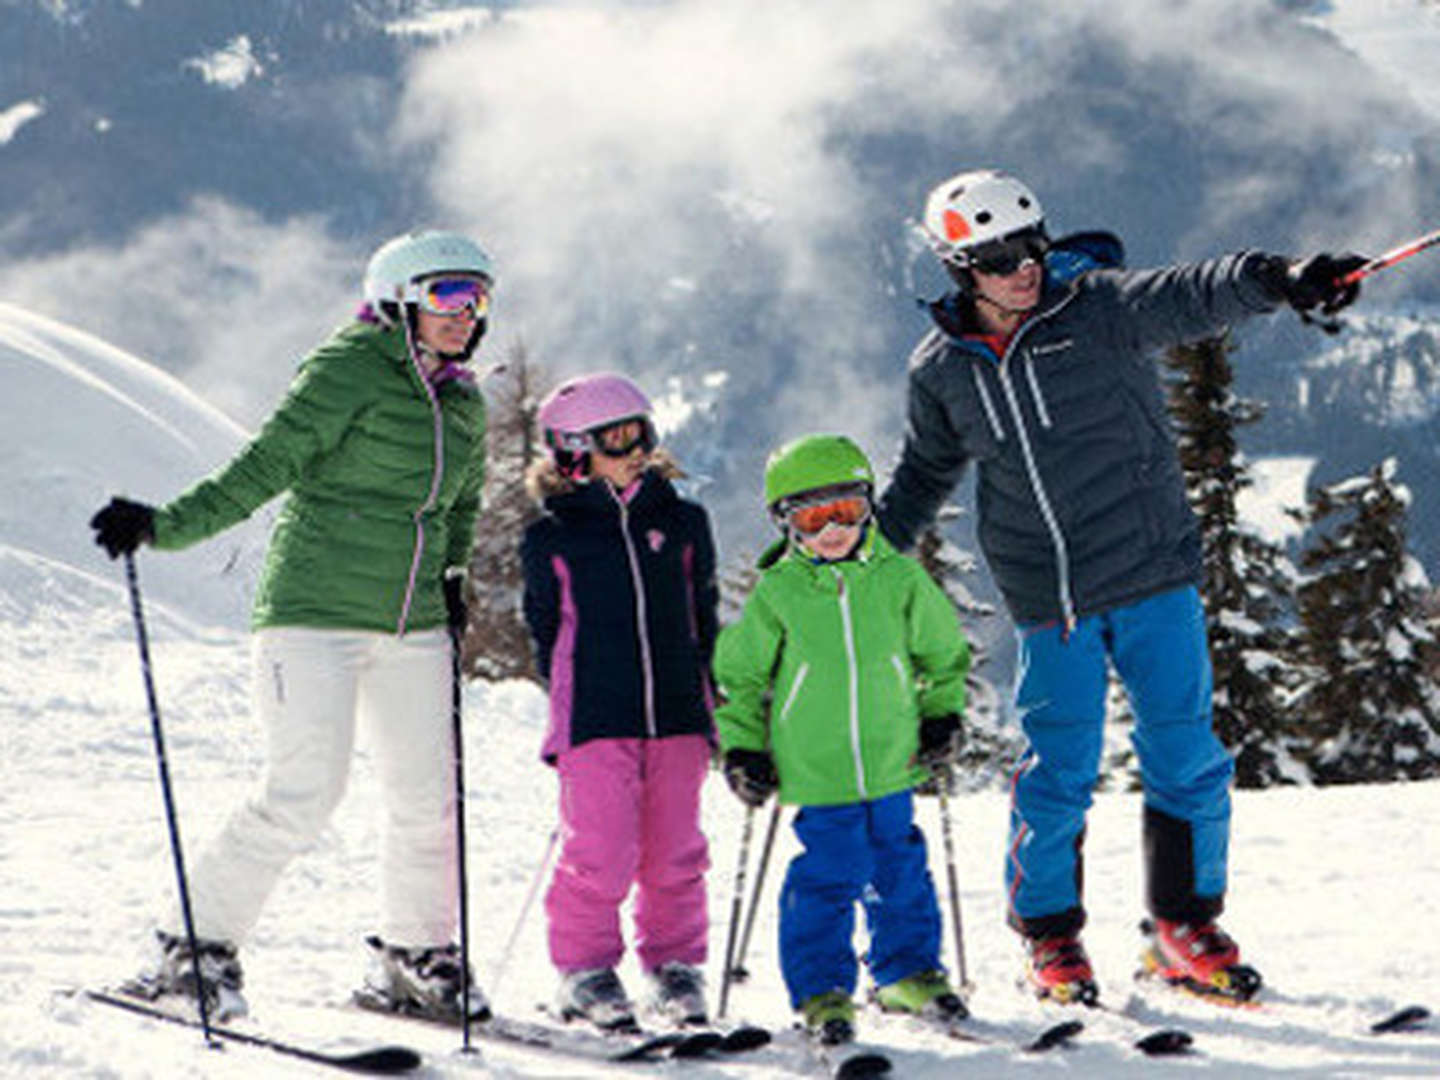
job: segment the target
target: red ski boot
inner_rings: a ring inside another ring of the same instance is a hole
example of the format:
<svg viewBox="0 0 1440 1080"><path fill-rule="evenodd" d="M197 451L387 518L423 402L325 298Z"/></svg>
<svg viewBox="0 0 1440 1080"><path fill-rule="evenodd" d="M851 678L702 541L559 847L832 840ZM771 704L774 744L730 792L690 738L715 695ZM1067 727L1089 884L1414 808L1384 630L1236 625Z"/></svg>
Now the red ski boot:
<svg viewBox="0 0 1440 1080"><path fill-rule="evenodd" d="M1254 968L1240 963L1240 950L1234 941L1213 922L1192 925L1163 919L1142 921L1141 931L1150 938L1150 943L1142 954L1142 973L1158 977L1169 983L1201 995L1216 996L1236 1001L1249 1000L1259 989L1263 980Z"/></svg>
<svg viewBox="0 0 1440 1080"><path fill-rule="evenodd" d="M1061 1004L1080 1003L1093 1006L1098 1000L1099 991L1088 956L1077 936L1059 936L1049 938L1027 939L1028 953L1027 978L1037 997Z"/></svg>

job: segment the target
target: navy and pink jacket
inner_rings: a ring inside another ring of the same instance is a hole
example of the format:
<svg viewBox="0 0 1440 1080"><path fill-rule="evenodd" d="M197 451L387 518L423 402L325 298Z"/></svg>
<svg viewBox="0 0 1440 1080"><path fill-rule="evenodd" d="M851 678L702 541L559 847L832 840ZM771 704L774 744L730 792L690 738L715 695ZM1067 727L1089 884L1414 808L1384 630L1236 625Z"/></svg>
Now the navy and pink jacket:
<svg viewBox="0 0 1440 1080"><path fill-rule="evenodd" d="M706 512L698 504L680 497L669 480L653 467L623 495L602 482L580 484L544 498L544 515L528 527L521 545L525 579L524 612L534 642L537 668L550 689L550 723L541 756L552 765L560 752L600 738L657 738L698 733L713 738L712 697L708 674L717 628L718 589L715 578L715 548Z"/></svg>

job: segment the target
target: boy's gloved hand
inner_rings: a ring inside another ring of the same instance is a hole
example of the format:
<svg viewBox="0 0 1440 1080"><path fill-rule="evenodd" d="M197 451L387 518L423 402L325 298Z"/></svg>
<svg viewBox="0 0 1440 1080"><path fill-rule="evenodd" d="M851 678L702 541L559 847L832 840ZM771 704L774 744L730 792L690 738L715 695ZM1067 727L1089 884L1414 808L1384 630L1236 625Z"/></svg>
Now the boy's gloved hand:
<svg viewBox="0 0 1440 1080"><path fill-rule="evenodd" d="M123 554L131 554L144 542L153 538L154 509L148 505L114 496L108 504L92 516L89 523L96 533L95 542L106 550L110 558Z"/></svg>
<svg viewBox="0 0 1440 1080"><path fill-rule="evenodd" d="M759 807L778 789L779 781L772 757L768 752L738 748L727 751L722 762L727 782L737 797L749 807Z"/></svg>
<svg viewBox="0 0 1440 1080"><path fill-rule="evenodd" d="M447 626L450 632L464 638L468 627L468 607L464 594L464 576L444 576L442 583L447 615Z"/></svg>
<svg viewBox="0 0 1440 1080"><path fill-rule="evenodd" d="M1354 253L1333 254L1321 253L1304 259L1290 260L1277 256L1269 257L1265 272L1267 286L1295 310L1305 313L1318 307L1323 315L1332 315L1354 302L1360 291L1360 283L1344 285L1338 284L1341 278L1367 264L1370 259Z"/></svg>
<svg viewBox="0 0 1440 1080"><path fill-rule="evenodd" d="M931 768L953 764L958 760L964 744L964 735L961 716L952 712L941 716L925 718L920 723L919 746L916 756L917 764Z"/></svg>

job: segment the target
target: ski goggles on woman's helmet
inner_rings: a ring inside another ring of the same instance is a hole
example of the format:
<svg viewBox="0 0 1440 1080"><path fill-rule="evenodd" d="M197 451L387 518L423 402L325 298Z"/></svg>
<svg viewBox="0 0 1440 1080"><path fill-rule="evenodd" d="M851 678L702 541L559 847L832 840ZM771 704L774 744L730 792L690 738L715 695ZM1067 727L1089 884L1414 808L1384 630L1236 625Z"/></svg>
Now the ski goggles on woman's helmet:
<svg viewBox="0 0 1440 1080"><path fill-rule="evenodd" d="M442 316L453 316L468 312L476 319L484 318L488 312L490 297L489 282L476 276L440 275L419 281L416 285L417 301L420 309L430 314Z"/></svg>
<svg viewBox="0 0 1440 1080"><path fill-rule="evenodd" d="M871 512L870 500L866 494L833 494L814 501L791 503L785 506L783 512L786 523L795 531L806 536L818 534L830 525L853 527L862 525L869 519Z"/></svg>
<svg viewBox="0 0 1440 1080"><path fill-rule="evenodd" d="M1042 230L1027 230L999 240L991 241L976 247L967 252L965 265L970 269L992 276L1007 276L1014 273L1028 262L1040 263L1049 249L1049 239Z"/></svg>

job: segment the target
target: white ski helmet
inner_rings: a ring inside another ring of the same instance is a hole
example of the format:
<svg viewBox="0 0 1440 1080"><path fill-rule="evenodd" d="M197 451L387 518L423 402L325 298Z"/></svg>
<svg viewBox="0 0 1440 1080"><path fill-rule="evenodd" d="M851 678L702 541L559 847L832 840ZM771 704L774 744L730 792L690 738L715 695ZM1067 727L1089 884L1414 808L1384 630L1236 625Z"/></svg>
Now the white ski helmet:
<svg viewBox="0 0 1440 1080"><path fill-rule="evenodd" d="M363 288L364 298L377 313L385 314L382 305L403 305L418 300L415 284L420 280L440 274L472 274L493 283L492 262L487 253L469 237L453 232L428 230L409 233L390 240L377 249L367 264Z"/></svg>
<svg viewBox="0 0 1440 1080"><path fill-rule="evenodd" d="M922 227L936 255L945 263L956 266L966 265L965 251L1028 229L1043 229L1043 211L1039 200L1027 186L1014 177L997 170L987 169L957 174L936 186L927 197Z"/></svg>

